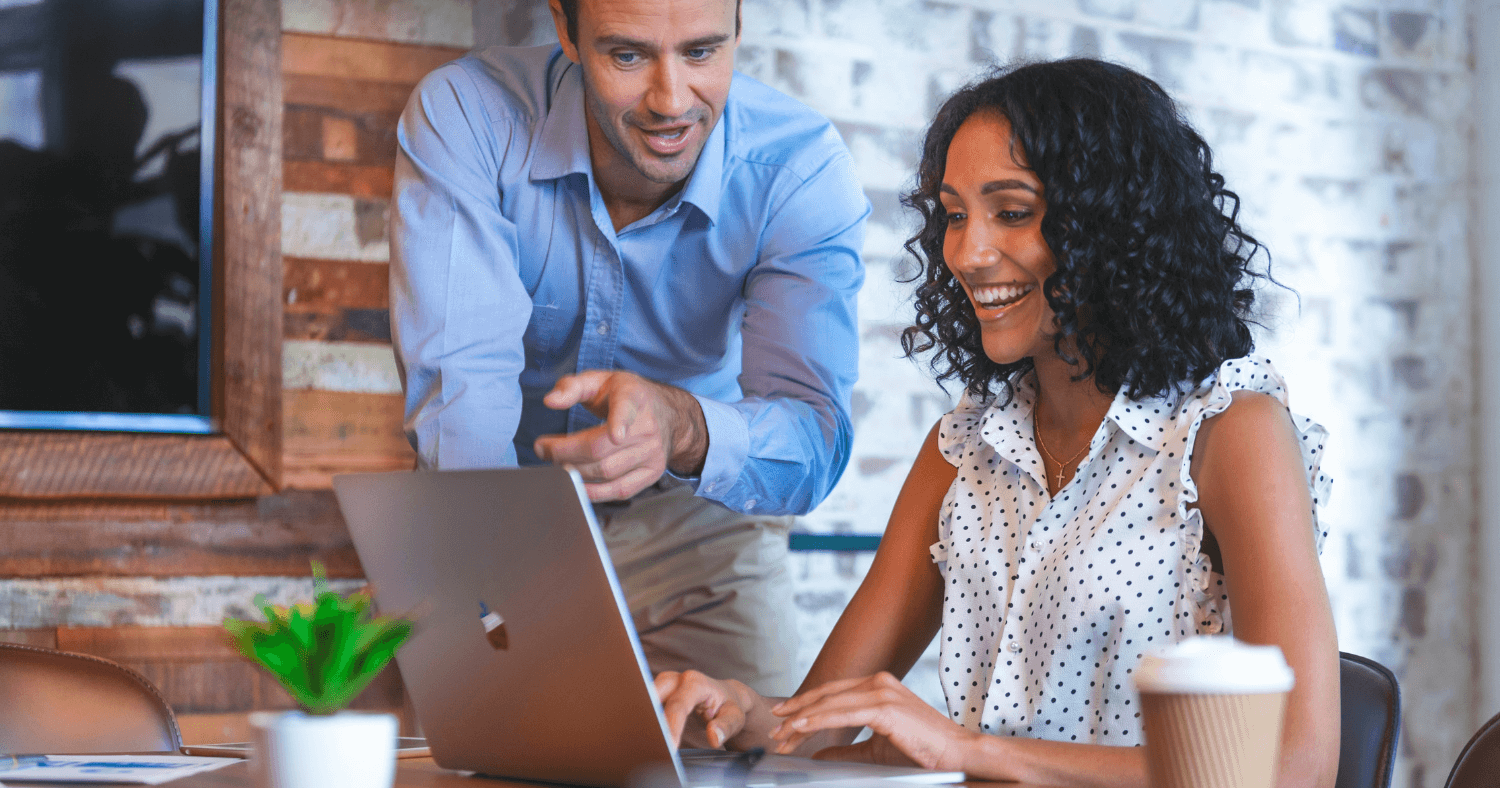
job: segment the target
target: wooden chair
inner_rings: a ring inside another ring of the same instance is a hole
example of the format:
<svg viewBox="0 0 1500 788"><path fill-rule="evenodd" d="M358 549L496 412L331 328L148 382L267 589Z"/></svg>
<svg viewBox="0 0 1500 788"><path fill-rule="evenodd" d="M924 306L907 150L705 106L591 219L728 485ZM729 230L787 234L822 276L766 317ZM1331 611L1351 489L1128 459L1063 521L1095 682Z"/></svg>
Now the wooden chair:
<svg viewBox="0 0 1500 788"><path fill-rule="evenodd" d="M179 752L182 740L176 718L162 693L147 679L135 671L103 658L32 646L0 643L0 744L0 752L13 753Z"/></svg>
<svg viewBox="0 0 1500 788"><path fill-rule="evenodd" d="M1393 764L1399 732L1400 710L1399 685L1394 675L1386 667L1365 657L1340 652L1341 727L1340 756L1335 788L1388 788L1392 778Z"/></svg>
<svg viewBox="0 0 1500 788"><path fill-rule="evenodd" d="M1445 783L1445 788L1490 788L1496 784L1497 775L1500 775L1500 715L1496 715L1479 728L1460 753Z"/></svg>

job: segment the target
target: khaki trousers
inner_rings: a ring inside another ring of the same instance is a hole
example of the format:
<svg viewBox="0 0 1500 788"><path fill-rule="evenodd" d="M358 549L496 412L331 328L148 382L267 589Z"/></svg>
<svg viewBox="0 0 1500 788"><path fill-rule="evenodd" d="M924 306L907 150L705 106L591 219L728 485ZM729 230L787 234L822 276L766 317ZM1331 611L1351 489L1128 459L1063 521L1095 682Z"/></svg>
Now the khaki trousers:
<svg viewBox="0 0 1500 788"><path fill-rule="evenodd" d="M697 669L713 677L738 679L766 696L789 696L801 681L796 669L797 625L787 561L788 536L794 517L740 514L694 494L690 488L667 478L628 501L594 506L651 671Z"/></svg>

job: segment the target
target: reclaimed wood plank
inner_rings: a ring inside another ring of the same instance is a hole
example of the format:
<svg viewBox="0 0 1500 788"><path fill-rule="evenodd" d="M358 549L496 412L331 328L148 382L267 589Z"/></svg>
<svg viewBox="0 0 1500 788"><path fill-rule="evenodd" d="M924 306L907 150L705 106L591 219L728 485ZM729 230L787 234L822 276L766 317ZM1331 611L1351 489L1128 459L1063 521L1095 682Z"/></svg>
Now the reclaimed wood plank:
<svg viewBox="0 0 1500 788"><path fill-rule="evenodd" d="M397 141L396 135L398 119L397 115L347 114L325 108L288 105L285 109L284 154L286 160L310 160L394 167Z"/></svg>
<svg viewBox="0 0 1500 788"><path fill-rule="evenodd" d="M366 80L414 85L424 76L442 64L466 54L465 48L343 38L331 36L289 32L282 36L281 49L282 69L284 73Z"/></svg>
<svg viewBox="0 0 1500 788"><path fill-rule="evenodd" d="M57 649L57 632L55 627L46 627L44 628L5 629L0 629L0 643L9 643Z"/></svg>
<svg viewBox="0 0 1500 788"><path fill-rule="evenodd" d="M281 67L282 63L281 0L224 0L221 9L221 79L218 139L219 161L216 254L222 262L213 307L216 323L216 362L215 413L227 438L264 477L274 489L281 478L281 263L280 259L282 124Z"/></svg>
<svg viewBox="0 0 1500 788"><path fill-rule="evenodd" d="M177 627L120 626L116 627L59 627L56 631L57 649L89 654L119 662L166 661L192 662L239 660L239 656L223 628L217 626Z"/></svg>
<svg viewBox="0 0 1500 788"><path fill-rule="evenodd" d="M312 559L324 564L331 578L359 578L363 573L332 493L289 491L252 500L195 503L0 499L0 576L15 578L100 576L109 577L152 576L308 576Z"/></svg>
<svg viewBox="0 0 1500 788"><path fill-rule="evenodd" d="M387 263L288 257L284 261L284 301L288 312L304 309L318 311L333 308L389 309L389 269Z"/></svg>
<svg viewBox="0 0 1500 788"><path fill-rule="evenodd" d="M349 115L370 114L397 118L403 111L414 88L415 82L387 82L371 79L291 73L283 74L283 100L286 105L332 109Z"/></svg>
<svg viewBox="0 0 1500 788"><path fill-rule="evenodd" d="M300 307L294 311L289 307L284 319L284 337L293 340L343 341L391 344L391 336L388 309L324 309L318 310Z"/></svg>
<svg viewBox="0 0 1500 788"><path fill-rule="evenodd" d="M415 466L416 457L403 432L404 401L401 395L290 389L286 392L285 449L286 485L299 489L328 489L334 474L352 472L376 472L408 470Z"/></svg>
<svg viewBox="0 0 1500 788"><path fill-rule="evenodd" d="M37 431L0 432L0 497L61 498L71 497L236 498L267 494L275 491L230 441L222 436L156 435Z"/></svg>
<svg viewBox="0 0 1500 788"><path fill-rule="evenodd" d="M286 691L265 671L242 658L231 645L222 627L121 627L60 627L56 629L57 649L107 658L140 672L161 690L175 710L190 713L242 712L255 709L288 709L296 705ZM403 688L398 670L393 665L384 670L351 704L352 708L399 710L402 704Z"/></svg>
<svg viewBox="0 0 1500 788"><path fill-rule="evenodd" d="M285 192L333 193L365 198L389 199L393 189L393 167L389 165L376 165L340 162L315 161L310 157L301 159L289 157L283 161L283 178Z"/></svg>

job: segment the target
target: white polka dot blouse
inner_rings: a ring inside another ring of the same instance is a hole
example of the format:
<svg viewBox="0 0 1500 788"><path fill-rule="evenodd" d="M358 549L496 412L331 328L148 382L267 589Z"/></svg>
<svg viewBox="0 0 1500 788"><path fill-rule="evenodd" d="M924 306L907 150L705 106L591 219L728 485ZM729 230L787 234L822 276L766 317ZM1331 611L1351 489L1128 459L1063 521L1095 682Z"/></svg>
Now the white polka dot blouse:
<svg viewBox="0 0 1500 788"><path fill-rule="evenodd" d="M1287 403L1285 384L1266 359L1228 360L1194 390L1144 402L1116 397L1075 474L1054 499L1049 496L1033 431L1034 381L1029 377L1018 382L1009 405L966 397L940 423L938 447L959 472L940 510L939 541L930 547L945 582L939 673L952 719L972 730L994 734L1115 745L1138 745L1143 738L1130 674L1144 653L1192 635L1228 632L1231 618L1222 578L1200 550L1204 530L1188 462L1202 420L1229 407L1233 390L1261 391ZM1294 416L1316 511L1330 484L1319 468L1327 431L1308 419ZM1319 550L1325 537L1313 512Z"/></svg>

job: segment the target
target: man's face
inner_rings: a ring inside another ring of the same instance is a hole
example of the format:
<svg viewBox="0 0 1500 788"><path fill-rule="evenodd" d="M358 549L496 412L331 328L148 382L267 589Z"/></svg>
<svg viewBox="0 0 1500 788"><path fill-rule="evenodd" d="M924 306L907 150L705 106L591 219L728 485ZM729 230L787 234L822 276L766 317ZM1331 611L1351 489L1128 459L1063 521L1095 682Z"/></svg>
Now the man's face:
<svg viewBox="0 0 1500 788"><path fill-rule="evenodd" d="M663 185L679 183L689 176L726 102L734 67L734 52L737 45L735 0L581 0L578 10L578 35L576 44L568 40L560 9L553 0L553 10L565 54L583 67L591 152L596 174L624 180L619 185L651 192Z"/></svg>

